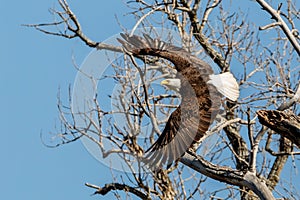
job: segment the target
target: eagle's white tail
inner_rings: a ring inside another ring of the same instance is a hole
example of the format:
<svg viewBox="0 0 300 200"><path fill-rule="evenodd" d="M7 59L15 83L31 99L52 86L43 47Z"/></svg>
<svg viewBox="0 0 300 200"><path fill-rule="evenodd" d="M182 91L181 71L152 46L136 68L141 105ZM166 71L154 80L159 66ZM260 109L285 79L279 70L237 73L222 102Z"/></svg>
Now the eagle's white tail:
<svg viewBox="0 0 300 200"><path fill-rule="evenodd" d="M223 95L229 99L233 101L235 101L238 99L239 95L239 86L236 80L233 75L229 72L226 72L221 74L215 75L214 74L209 76L210 78L211 79L207 82L215 86L218 91Z"/></svg>

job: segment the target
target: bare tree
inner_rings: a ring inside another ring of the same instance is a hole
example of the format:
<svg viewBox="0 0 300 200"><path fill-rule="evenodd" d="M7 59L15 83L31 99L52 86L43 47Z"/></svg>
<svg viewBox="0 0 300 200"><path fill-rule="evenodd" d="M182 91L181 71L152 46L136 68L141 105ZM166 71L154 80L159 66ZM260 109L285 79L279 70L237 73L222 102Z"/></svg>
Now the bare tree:
<svg viewBox="0 0 300 200"><path fill-rule="evenodd" d="M59 100L58 104L63 130L57 135L62 140L58 145L76 141L80 138L85 138L98 146L100 157L105 158L116 155L125 162L131 173L126 173L125 178L116 172L112 174L112 182L101 186L86 183L87 186L95 189L95 194L105 195L113 191L117 198L121 198L116 191L122 191L129 197L136 196L142 199L280 199L299 199L296 182L299 177L295 177L299 163L299 142L297 136L299 132L299 104L299 63L300 49L299 22L300 11L296 4L297 1L290 0L280 3L265 0L247 1L197 0L170 0L152 1L137 0L127 2L128 8L133 10L129 13L136 18L136 24L133 28L133 33L138 28L149 31L148 26L159 39L163 37L153 27L177 30L181 47L195 55L207 55L218 67L220 71L231 71L238 79L242 95L236 103L225 102L223 114L212 125L207 134L216 136L214 145L208 147L209 151L203 153L206 147L202 144L196 153L187 152L174 167L150 172L143 167L143 160L131 158L142 158L146 149L153 143L180 98L177 94L163 89L156 90L155 81L167 77L172 77L176 72L170 67L171 63L159 58L124 55L111 63L111 71L105 74L105 79L95 81L112 80L121 86L109 99L115 103L113 110L106 110L102 104L104 98L99 90L84 112L75 112L71 106L63 106ZM102 51L123 53L121 45L115 45L93 41L82 32L80 23L65 0L58 0L61 10L51 10L58 21L45 24L27 25L47 34L73 39L78 38L90 47ZM150 123L152 128L142 140L138 139L143 133L143 123ZM255 5L259 8L253 12L243 12L245 2ZM265 12L271 17L262 20L270 23L262 26L259 18L252 15L263 15ZM113 118L117 115L121 115L125 125L120 126ZM209 188L209 182L220 181L218 188ZM83 126L75 122L78 116L84 121ZM173 39L165 36L164 40ZM261 125L256 116L260 117ZM139 167L133 167L136 163ZM272 110L267 112L262 110Z"/></svg>

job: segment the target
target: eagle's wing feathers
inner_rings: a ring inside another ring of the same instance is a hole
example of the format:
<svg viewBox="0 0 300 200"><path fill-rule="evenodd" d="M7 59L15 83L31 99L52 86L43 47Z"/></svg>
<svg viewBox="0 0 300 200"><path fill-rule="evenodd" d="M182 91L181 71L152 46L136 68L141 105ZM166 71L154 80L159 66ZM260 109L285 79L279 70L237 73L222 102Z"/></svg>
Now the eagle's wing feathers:
<svg viewBox="0 0 300 200"><path fill-rule="evenodd" d="M201 122L197 112L190 113L186 110L182 110L182 107L186 107L181 105L173 112L169 118L164 130L157 140L146 152L146 162L150 168L157 167L167 163L168 166L181 157L188 149L192 145L196 138L201 138L204 134L200 137L198 129ZM207 127L202 127L206 130L207 130ZM202 124L208 124L211 122L205 123Z"/></svg>

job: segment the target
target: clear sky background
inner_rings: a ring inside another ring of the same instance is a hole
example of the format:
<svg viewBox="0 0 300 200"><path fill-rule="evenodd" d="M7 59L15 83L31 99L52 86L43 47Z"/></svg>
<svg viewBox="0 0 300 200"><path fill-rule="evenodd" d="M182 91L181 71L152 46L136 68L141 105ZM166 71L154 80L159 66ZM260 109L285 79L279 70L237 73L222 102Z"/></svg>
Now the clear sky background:
<svg viewBox="0 0 300 200"><path fill-rule="evenodd" d="M2 1L0 5L0 89L1 93L0 100L0 153L1 157L0 168L0 199L23 200L54 200L109 199L113 196L102 197L90 195L95 191L84 186L85 182L102 185L111 181L109 168L101 164L88 153L80 142L73 143L57 148L48 148L43 145L40 138L40 132L46 134L50 131L55 131L54 125L59 123L57 108L57 94L60 86L63 99L67 99L68 86L73 83L77 72L72 65L72 54L79 65L91 50L80 41L46 35L32 29L20 25L49 22L54 21L48 9L54 6L58 8L58 3L54 0L29 0L25 1ZM116 19L116 14L124 27L129 29L133 27L134 22L127 19L123 21L122 17L126 12L126 8L121 0L106 1L92 0L81 1L69 0L69 4L77 16L83 27L83 31L93 40L101 41L121 31ZM256 9L259 7L252 2ZM267 15L262 12L263 17Z"/></svg>
<svg viewBox="0 0 300 200"><path fill-rule="evenodd" d="M55 0L28 0L26 1L1 1L0 8L0 22L1 26L0 37L0 89L1 93L0 100L0 132L1 136L0 143L0 199L22 200L62 200L99 199L99 196L90 196L95 191L86 187L83 183L88 182L101 185L110 180L110 170L94 159L85 149L80 141L57 148L48 148L43 145L40 138L40 131L46 134L50 131L55 131L54 127L55 123L59 125L58 113L56 105L58 89L61 88L62 98L67 99L68 86L73 83L77 72L72 64L72 54L79 65L91 50L78 40L70 40L43 34L33 29L21 26L21 24L52 22L53 18L48 11L48 8L59 7ZM121 19L126 8L121 1L106 1L88 0L86 1L69 1L70 5L82 24L84 30L92 39L101 41L121 31L115 17L116 14ZM130 22L122 21L123 25L130 27Z"/></svg>

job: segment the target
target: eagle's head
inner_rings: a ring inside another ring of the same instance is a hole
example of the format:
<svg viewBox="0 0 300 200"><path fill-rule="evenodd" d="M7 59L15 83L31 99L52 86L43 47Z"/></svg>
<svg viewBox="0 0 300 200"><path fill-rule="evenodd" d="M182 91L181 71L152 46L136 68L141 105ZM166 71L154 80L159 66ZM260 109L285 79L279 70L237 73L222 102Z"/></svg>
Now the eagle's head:
<svg viewBox="0 0 300 200"><path fill-rule="evenodd" d="M172 78L174 79L166 79L162 80L160 84L166 87L171 90L173 90L177 92L179 92L179 91L181 87L181 83L180 79Z"/></svg>

